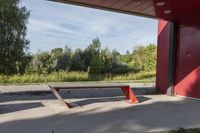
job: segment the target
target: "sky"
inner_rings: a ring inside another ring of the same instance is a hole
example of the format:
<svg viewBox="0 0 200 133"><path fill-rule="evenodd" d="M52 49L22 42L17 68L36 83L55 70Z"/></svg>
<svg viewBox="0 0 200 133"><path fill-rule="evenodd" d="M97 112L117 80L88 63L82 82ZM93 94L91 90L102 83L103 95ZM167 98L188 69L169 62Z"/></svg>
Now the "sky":
<svg viewBox="0 0 200 133"><path fill-rule="evenodd" d="M94 38L98 37L100 39L103 48L115 49L124 54L127 50L131 51L135 47L139 45L146 45L150 43L157 44L157 20L146 18L129 15L118 13L100 10L77 6L71 5L52 2L44 0L22 0L22 5L26 7L30 11L30 15L29 22L27 26L28 30L27 31L28 36L27 36L30 41L30 52L35 54L38 50L47 51L59 47L64 48L66 45L73 49L79 48L83 49L87 47L91 42Z"/></svg>

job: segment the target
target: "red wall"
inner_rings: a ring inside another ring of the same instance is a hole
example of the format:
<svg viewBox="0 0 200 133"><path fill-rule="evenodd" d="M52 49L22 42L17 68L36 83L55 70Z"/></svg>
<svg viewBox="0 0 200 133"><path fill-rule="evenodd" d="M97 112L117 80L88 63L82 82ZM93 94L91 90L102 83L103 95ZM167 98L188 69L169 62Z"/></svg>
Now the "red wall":
<svg viewBox="0 0 200 133"><path fill-rule="evenodd" d="M200 98L200 23L199 16L197 17L191 18L186 20L182 20L178 27L178 42L177 57L176 76L175 94L190 97L196 98Z"/></svg>
<svg viewBox="0 0 200 133"><path fill-rule="evenodd" d="M200 20L196 19L200 17L200 16L199 16L184 20L183 20L176 25L178 25L177 34L177 51L176 64L175 85L175 95L179 95L196 98L200 98ZM166 93L167 92L168 84L168 60L169 56L170 36L170 23L166 21L159 20L158 31L158 57L156 86L162 93Z"/></svg>
<svg viewBox="0 0 200 133"><path fill-rule="evenodd" d="M158 25L158 40L157 63L157 70L156 83L156 87L160 92L165 93L167 92L168 84L168 61L169 55L170 37L170 23L167 21L159 20Z"/></svg>

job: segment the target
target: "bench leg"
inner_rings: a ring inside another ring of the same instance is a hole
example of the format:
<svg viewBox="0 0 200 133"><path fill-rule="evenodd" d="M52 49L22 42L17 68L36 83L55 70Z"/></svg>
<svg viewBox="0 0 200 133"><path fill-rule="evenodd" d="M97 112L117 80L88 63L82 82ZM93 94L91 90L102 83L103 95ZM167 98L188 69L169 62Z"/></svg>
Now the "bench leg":
<svg viewBox="0 0 200 133"><path fill-rule="evenodd" d="M126 100L129 100L131 104L132 103L138 103L139 102L134 93L130 86L126 87L123 87L122 90L125 96Z"/></svg>
<svg viewBox="0 0 200 133"><path fill-rule="evenodd" d="M56 97L62 105L68 108L72 108L74 106L70 104L64 101L64 100L60 95L58 92L60 91L54 88L49 86L49 88L50 88L52 92Z"/></svg>

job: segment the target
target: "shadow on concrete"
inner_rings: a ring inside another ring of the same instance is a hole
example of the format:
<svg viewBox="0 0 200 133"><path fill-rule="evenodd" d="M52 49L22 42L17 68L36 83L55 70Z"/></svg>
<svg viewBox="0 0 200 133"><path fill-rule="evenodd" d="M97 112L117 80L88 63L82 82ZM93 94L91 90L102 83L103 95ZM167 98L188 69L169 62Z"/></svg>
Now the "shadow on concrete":
<svg viewBox="0 0 200 133"><path fill-rule="evenodd" d="M33 103L27 103L13 104L8 104L0 105L0 115L3 114L15 112L25 110L36 108L45 106L40 102L35 102Z"/></svg>
<svg viewBox="0 0 200 133"><path fill-rule="evenodd" d="M123 101L126 99L122 96L118 97L107 97L93 98L86 99L74 102L71 103L74 105L83 106L96 103L114 102L119 101ZM151 99L151 98L143 96L137 96L137 97L139 101L139 103L141 103Z"/></svg>
<svg viewBox="0 0 200 133"><path fill-rule="evenodd" d="M65 99L73 99L90 98L102 98L119 97L124 95L120 89L85 89L83 90L70 90L60 91L61 96ZM56 99L55 97L50 90L48 92L48 90L46 91L26 91L14 92L2 93L0 97L0 103L5 102L15 101L20 100L43 100L52 99ZM135 94L138 95L151 95L156 94L155 88L151 87L141 87L139 88L135 88L133 89Z"/></svg>
<svg viewBox="0 0 200 133"><path fill-rule="evenodd" d="M113 97L115 98L108 97L110 98L106 97L101 97L103 98L88 98L83 100L75 101L77 102L72 102L72 105L83 106L92 104L96 103L111 102L118 101L122 101L125 99L122 97Z"/></svg>
<svg viewBox="0 0 200 133"><path fill-rule="evenodd" d="M96 103L108 102L123 101L125 98L121 90L111 89L96 89L94 90L88 89L84 90L62 91L60 91L60 93L63 99L81 99L75 102L73 102L71 103L79 106L82 106L91 104ZM53 99L55 100L56 98L52 93L51 91L34 91L32 92L28 91L26 92L19 92L3 93L1 97L0 103L6 102L17 101L22 101L41 100L49 100ZM140 103L141 103L151 99L150 98L139 95L137 97ZM142 93L137 93L140 94ZM146 87L145 89L147 89Z"/></svg>
<svg viewBox="0 0 200 133"><path fill-rule="evenodd" d="M136 95L154 95L159 94L156 88L154 87L134 87L132 88Z"/></svg>
<svg viewBox="0 0 200 133"><path fill-rule="evenodd" d="M52 116L40 118L30 119L11 121L0 123L0 132L3 133L51 133L52 131L55 133L109 133L115 133L119 132L128 133L136 133L152 131L158 130L159 131L164 130L168 130L182 128L194 128L200 127L200 102L191 100L184 100L180 101L174 101L154 102L147 104L141 104L127 108L120 109L120 108L105 111L95 110L93 109L85 111L72 112L67 110L62 113Z"/></svg>
<svg viewBox="0 0 200 133"><path fill-rule="evenodd" d="M21 91L19 92L10 92L2 93L0 97L0 103L6 102L19 101L19 100L22 101L40 100L52 99L56 99L55 98L52 93L51 91Z"/></svg>
<svg viewBox="0 0 200 133"><path fill-rule="evenodd" d="M151 100L151 98L144 96L140 96L142 95L138 96L137 97L138 101L139 99L139 103L142 103L146 101Z"/></svg>

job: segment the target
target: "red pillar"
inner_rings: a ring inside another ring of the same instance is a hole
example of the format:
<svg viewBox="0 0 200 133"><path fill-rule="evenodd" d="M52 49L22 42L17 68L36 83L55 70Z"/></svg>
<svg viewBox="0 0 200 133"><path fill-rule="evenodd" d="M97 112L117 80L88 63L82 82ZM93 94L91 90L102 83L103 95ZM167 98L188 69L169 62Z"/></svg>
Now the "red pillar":
<svg viewBox="0 0 200 133"><path fill-rule="evenodd" d="M156 84L156 88L162 93L167 93L168 85L168 77L169 71L168 73L169 60L170 38L170 22L162 20L159 20L158 23L158 38L157 55L157 69Z"/></svg>

